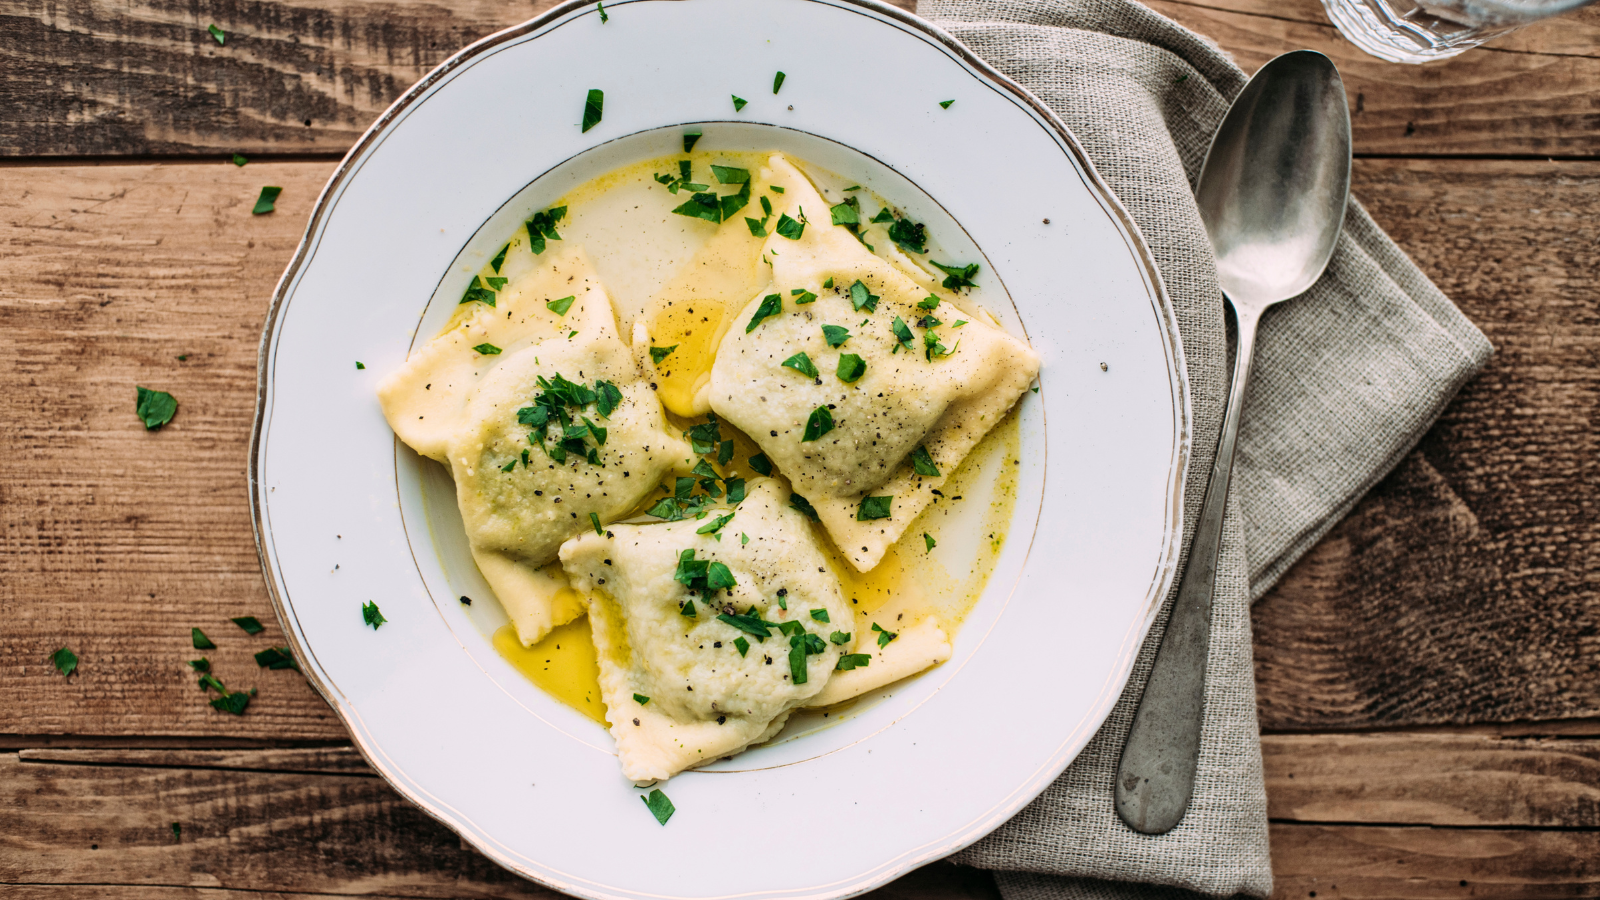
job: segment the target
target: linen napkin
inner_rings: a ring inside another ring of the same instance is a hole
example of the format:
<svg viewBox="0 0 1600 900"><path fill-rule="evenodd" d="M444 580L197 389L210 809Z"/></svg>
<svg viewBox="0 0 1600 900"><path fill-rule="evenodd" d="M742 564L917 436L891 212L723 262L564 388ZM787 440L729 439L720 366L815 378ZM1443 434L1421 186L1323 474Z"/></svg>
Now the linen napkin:
<svg viewBox="0 0 1600 900"><path fill-rule="evenodd" d="M1121 749L1165 625L1165 610L1145 642L1125 691L1102 729L1061 777L1009 823L952 859L992 869L1007 900L1251 895L1264 898L1271 890L1266 811L1254 690L1249 602L1263 593L1413 447L1457 390L1485 364L1492 350L1486 339L1352 200L1330 269L1306 295L1268 311L1261 324L1234 470L1213 617L1201 751L1193 799L1184 821L1166 836L1137 835L1113 811L1112 784ZM1185 547L1196 520L1216 447L1229 377L1228 337L1213 256L1191 191L1216 127L1247 78L1214 44L1131 0L920 0L918 11L1041 99L1064 121L1137 223L1156 260L1180 323L1192 395L1195 429L1186 500Z"/></svg>

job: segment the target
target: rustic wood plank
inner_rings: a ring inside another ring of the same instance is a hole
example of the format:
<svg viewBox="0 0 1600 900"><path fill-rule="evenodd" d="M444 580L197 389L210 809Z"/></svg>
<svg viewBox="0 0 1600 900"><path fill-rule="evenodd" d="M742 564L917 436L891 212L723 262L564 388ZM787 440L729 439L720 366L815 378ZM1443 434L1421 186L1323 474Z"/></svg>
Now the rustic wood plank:
<svg viewBox="0 0 1600 900"><path fill-rule="evenodd" d="M315 748L277 748L261 750L188 750L125 748L115 749L32 749L19 751L17 755L21 762L66 765L126 766L146 768L217 769L240 771L348 775L378 777L353 745Z"/></svg>
<svg viewBox="0 0 1600 900"><path fill-rule="evenodd" d="M1257 605L1253 614L1261 723L1264 729L1324 730L1418 724L1594 717L1600 710L1600 472L1600 434L1600 299L1593 282L1600 267L1600 166L1589 164L1363 162L1355 167L1355 190L1380 222L1492 340L1497 352L1484 373L1467 385L1415 451Z"/></svg>
<svg viewBox="0 0 1600 900"><path fill-rule="evenodd" d="M341 153L394 98L459 47L550 7L552 0L461 0L446 5L423 0L365 3L352 0L204 0L179 6L163 0L52 2L48 0L13 0L0 14L0 105L0 156L38 156ZM1150 0L1153 8L1216 40L1250 71L1283 50L1308 47L1330 54L1344 71L1353 102L1357 153L1600 156L1600 10L1588 10L1517 33L1493 48L1423 67L1391 65L1366 56L1338 36L1314 0ZM204 29L213 21L230 34L227 45L218 47Z"/></svg>
<svg viewBox="0 0 1600 900"><path fill-rule="evenodd" d="M149 886L188 887L193 893L175 895L234 900L235 891L458 898L550 898L561 896L518 878L464 845L453 833L399 797L380 778L271 769L304 762L290 750L237 754L221 768L215 755L195 755L199 768L178 768L182 756L168 753L147 768L114 751L80 754L72 764L0 753L0 808L7 811L6 828L0 831L0 885L33 885L39 897L147 898ZM868 895L876 900L992 900L999 896L986 872L937 862ZM96 755L115 765L90 764ZM46 885L71 886L51 894ZM172 834L171 823L181 824L181 836ZM104 893L77 893L81 885Z"/></svg>
<svg viewBox="0 0 1600 900"><path fill-rule="evenodd" d="M1555 828L1600 828L1600 741L1516 739L1454 734L1264 735L1262 749L1270 816L1273 820L1322 823L1366 823Z"/></svg>
<svg viewBox="0 0 1600 900"><path fill-rule="evenodd" d="M1559 900L1600 896L1600 832L1274 824L1270 832L1275 900L1463 900L1467 898L1518 898L1522 900Z"/></svg>
<svg viewBox="0 0 1600 900"><path fill-rule="evenodd" d="M1173 0L1146 0L1153 9L1218 42L1248 72L1275 56L1293 49L1310 48L1326 53L1338 65L1350 99L1354 152L1367 155L1521 155L1594 157L1600 154L1600 59L1592 45L1587 56L1543 51L1546 42L1569 46L1548 36L1566 33L1553 22L1519 36L1524 45L1539 45L1519 52L1472 51L1447 61L1420 66L1392 64L1367 55L1341 37L1314 1L1314 15L1303 1L1288 5L1298 14L1285 19L1273 0L1228 0L1201 5ZM1583 10L1576 18L1585 30L1600 34L1600 10Z"/></svg>

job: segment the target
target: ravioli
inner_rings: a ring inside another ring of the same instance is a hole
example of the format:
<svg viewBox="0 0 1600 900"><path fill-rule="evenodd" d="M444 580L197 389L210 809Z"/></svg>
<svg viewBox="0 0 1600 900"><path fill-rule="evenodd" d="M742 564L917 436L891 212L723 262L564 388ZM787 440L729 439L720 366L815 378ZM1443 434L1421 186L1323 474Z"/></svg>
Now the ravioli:
<svg viewBox="0 0 1600 900"><path fill-rule="evenodd" d="M630 515L668 470L692 454L689 445L669 429L640 359L647 341L639 327L637 353L619 339L610 300L580 249L557 251L548 262L500 291L495 307L474 301L455 324L427 345L379 387L380 400L395 432L417 451L450 465L456 486L458 504L478 567L504 604L525 646L533 644L552 628L579 615L583 608L564 587L560 572L534 571L553 561L562 542L581 531Z"/></svg>
<svg viewBox="0 0 1600 900"><path fill-rule="evenodd" d="M604 535L583 534L562 545L560 557L573 586L589 595L589 614L599 658L601 692L625 777L642 784L739 752L776 734L792 709L806 704L825 687L841 655L852 647L852 614L804 516L788 507L787 494L776 479L757 479L717 533L696 533L730 512L722 509L699 521L611 526Z"/></svg>
<svg viewBox="0 0 1600 900"><path fill-rule="evenodd" d="M775 153L761 178L783 187L784 212L794 221L807 223L797 240L775 230L762 247L772 273L772 288L748 302L719 347L710 377L711 409L750 436L815 509L829 534L855 568L869 571L928 504L945 479L1027 390L1039 370L1039 359L1027 345L1006 333L989 316L965 310L867 249L849 230L831 225L828 206L814 186L782 156ZM925 450L920 474L910 457ZM808 292L817 296L814 302L797 304ZM780 311L762 317L776 299ZM797 362L802 353L816 375ZM824 325L849 332L827 334Z"/></svg>

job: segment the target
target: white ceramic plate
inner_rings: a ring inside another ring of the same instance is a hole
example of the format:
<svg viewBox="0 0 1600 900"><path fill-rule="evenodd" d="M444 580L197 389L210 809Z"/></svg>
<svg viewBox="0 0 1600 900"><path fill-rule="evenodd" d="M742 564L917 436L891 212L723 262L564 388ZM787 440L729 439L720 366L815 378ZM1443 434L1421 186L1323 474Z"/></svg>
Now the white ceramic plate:
<svg viewBox="0 0 1600 900"><path fill-rule="evenodd" d="M1178 332L1147 249L1062 124L1037 101L922 20L870 0L617 0L603 25L594 5L572 3L466 48L413 88L361 139L327 185L275 298L263 339L251 482L259 548L277 611L307 676L336 709L369 762L403 794L500 864L553 888L592 898L842 897L862 892L979 839L1031 800L1073 759L1109 713L1172 575L1179 541L1190 415ZM498 657L457 596L488 593L465 555L445 473L395 441L373 396L376 382L440 327L472 276L518 223L577 184L623 164L676 152L688 125L705 131L699 149L779 148L864 184L927 224L947 254L983 264L979 281L1007 328L1027 336L1044 361L1041 393L1023 398L1021 473L1013 527L987 590L959 633L950 662L888 691L839 724L674 778L667 787L678 813L662 828L622 778L605 731L537 690ZM578 125L587 89L605 90L604 120L586 134ZM363 625L360 606L377 600L389 622L377 632ZM788 73L780 95L770 91L778 69ZM751 101L735 114L731 93Z"/></svg>

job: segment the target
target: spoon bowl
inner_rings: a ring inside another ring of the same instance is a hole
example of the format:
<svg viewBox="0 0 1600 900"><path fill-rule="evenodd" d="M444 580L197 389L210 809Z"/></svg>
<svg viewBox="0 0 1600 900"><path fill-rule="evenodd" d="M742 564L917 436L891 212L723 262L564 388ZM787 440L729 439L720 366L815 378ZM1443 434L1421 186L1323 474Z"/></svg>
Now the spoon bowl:
<svg viewBox="0 0 1600 900"><path fill-rule="evenodd" d="M1336 246L1348 198L1351 158L1350 125L1345 89L1332 61L1315 51L1295 51L1275 58L1260 69L1236 98L1214 137L1196 189L1197 204L1215 252L1220 288L1236 315L1238 337L1232 382L1211 475L1171 614L1123 751L1114 788L1117 815L1134 830L1150 834L1167 833L1183 819L1192 796L1204 713L1206 667L1219 547L1234 450L1260 316L1270 306L1304 293L1322 275Z"/></svg>

